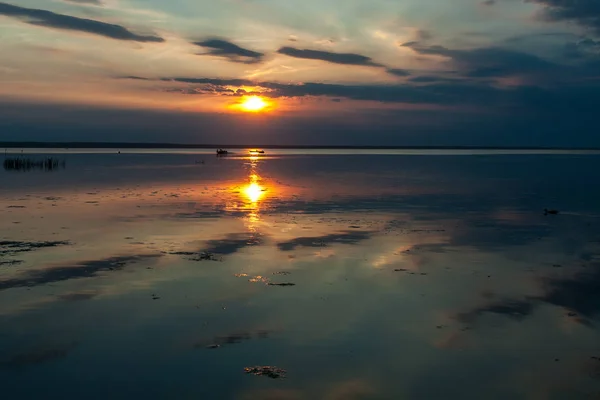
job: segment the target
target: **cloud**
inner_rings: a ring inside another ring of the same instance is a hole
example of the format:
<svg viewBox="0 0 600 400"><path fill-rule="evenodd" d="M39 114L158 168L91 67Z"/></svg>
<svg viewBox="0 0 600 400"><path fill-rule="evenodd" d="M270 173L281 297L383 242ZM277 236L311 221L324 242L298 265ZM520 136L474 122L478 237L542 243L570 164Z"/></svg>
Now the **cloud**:
<svg viewBox="0 0 600 400"><path fill-rule="evenodd" d="M456 81L456 79L444 78L445 77L435 76L417 76L409 79L410 82L421 83L428 83L445 82L449 82Z"/></svg>
<svg viewBox="0 0 600 400"><path fill-rule="evenodd" d="M483 5L488 6L492 6L496 4L497 2L497 0L485 0L480 3Z"/></svg>
<svg viewBox="0 0 600 400"><path fill-rule="evenodd" d="M499 89L479 85L459 84L438 85L434 87L423 87L407 85L348 85L317 83L286 84L271 82L260 82L238 79L193 78L178 77L174 78L162 78L163 81L167 81L192 84L194 86L187 88L172 88L167 90L185 94L232 95L230 96L257 95L273 98L290 97L324 96L357 100L367 100L385 103L439 104L455 104L459 96L464 101L476 103L486 99L494 98ZM257 92L234 92L228 86L254 86L259 88Z"/></svg>
<svg viewBox="0 0 600 400"><path fill-rule="evenodd" d="M592 29L596 34L600 34L600 2L597 0L545 0L526 0L538 4L545 6L542 16L544 19L552 21L571 21L588 28Z"/></svg>
<svg viewBox="0 0 600 400"><path fill-rule="evenodd" d="M535 55L498 47L488 47L463 50L456 50L437 45L427 46L423 45L418 42L409 42L401 46L410 48L420 55L433 55L447 57L451 59L465 76L473 78L492 78L525 75L537 80L544 78L549 74L556 75L564 72L564 67L543 59Z"/></svg>
<svg viewBox="0 0 600 400"><path fill-rule="evenodd" d="M291 47L282 47L277 52L294 58L305 59L318 60L336 64L364 66L372 66L381 67L382 65L375 62L369 57L353 53L337 53L324 51L304 49L299 49Z"/></svg>
<svg viewBox="0 0 600 400"><path fill-rule="evenodd" d="M318 60L334 64L372 67L385 68L386 72L397 77L403 77L411 75L408 71L402 69L392 68L388 68L385 66L372 60L372 58L360 54L352 53L338 53L318 50L304 49L299 49L287 46L285 47L281 47L277 52L281 54L300 59Z"/></svg>
<svg viewBox="0 0 600 400"><path fill-rule="evenodd" d="M253 64L262 62L264 55L263 53L258 52L246 49L239 46L226 40L214 38L192 43L198 46L212 49L206 54L223 57L229 60L229 61L248 64Z"/></svg>
<svg viewBox="0 0 600 400"><path fill-rule="evenodd" d="M410 72L407 71L402 69L393 68L389 68L385 70L387 71L386 72L392 75L403 77L409 76L411 75Z"/></svg>
<svg viewBox="0 0 600 400"><path fill-rule="evenodd" d="M102 0L63 0L63 1L72 3L90 5L102 5L104 4Z"/></svg>
<svg viewBox="0 0 600 400"><path fill-rule="evenodd" d="M589 38L582 38L582 39L576 42L575 44L577 47L585 52L595 53L596 54L600 53L600 40L596 40Z"/></svg>
<svg viewBox="0 0 600 400"><path fill-rule="evenodd" d="M151 35L146 36L135 34L122 26L89 19L80 18L39 9L26 8L0 2L0 15L16 18L32 25L63 30L78 31L124 41L151 42L165 42L163 38Z"/></svg>

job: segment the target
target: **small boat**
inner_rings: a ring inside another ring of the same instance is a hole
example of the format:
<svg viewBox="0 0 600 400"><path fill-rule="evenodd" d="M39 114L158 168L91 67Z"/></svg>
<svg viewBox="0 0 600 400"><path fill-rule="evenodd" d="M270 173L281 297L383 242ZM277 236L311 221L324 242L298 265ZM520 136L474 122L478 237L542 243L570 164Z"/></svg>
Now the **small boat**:
<svg viewBox="0 0 600 400"><path fill-rule="evenodd" d="M265 153L264 150L259 150L253 149L255 150L250 150L249 153L252 154L263 154Z"/></svg>
<svg viewBox="0 0 600 400"><path fill-rule="evenodd" d="M229 154L227 150L221 149L216 149L218 150L216 152L217 156L221 156L228 155Z"/></svg>

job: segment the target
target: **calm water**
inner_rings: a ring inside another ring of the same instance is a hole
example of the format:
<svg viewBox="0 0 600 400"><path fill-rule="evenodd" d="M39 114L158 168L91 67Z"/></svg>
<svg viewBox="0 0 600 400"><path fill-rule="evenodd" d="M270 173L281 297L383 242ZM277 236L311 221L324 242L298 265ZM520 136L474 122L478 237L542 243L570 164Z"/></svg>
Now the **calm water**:
<svg viewBox="0 0 600 400"><path fill-rule="evenodd" d="M600 155L581 153L432 152L268 151L269 156L217 158L204 152L123 152L57 153L67 167L53 171L0 171L0 378L3 398L143 399L313 399L336 400L379 399L598 399L600 391ZM244 373L244 367L269 366L287 371L283 379ZM558 208L560 214L544 216L544 208Z"/></svg>

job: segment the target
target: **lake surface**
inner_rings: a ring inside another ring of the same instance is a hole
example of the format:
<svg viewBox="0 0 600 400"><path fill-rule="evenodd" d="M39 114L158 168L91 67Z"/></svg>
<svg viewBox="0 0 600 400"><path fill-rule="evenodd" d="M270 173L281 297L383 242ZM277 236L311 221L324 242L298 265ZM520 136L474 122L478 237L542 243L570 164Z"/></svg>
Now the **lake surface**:
<svg viewBox="0 0 600 400"><path fill-rule="evenodd" d="M234 156L218 158L208 151L53 151L66 165L53 171L0 171L0 378L3 398L299 400L422 399L600 399L600 155L593 152L446 152L270 151L259 157ZM41 159L43 155L29 149L24 156ZM544 208L560 210L559 215L544 215Z"/></svg>

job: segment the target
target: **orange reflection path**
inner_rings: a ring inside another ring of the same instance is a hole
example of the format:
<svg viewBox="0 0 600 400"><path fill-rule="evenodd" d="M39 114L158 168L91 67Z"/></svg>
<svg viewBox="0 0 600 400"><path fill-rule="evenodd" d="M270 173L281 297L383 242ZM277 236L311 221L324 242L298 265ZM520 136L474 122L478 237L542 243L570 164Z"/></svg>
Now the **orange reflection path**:
<svg viewBox="0 0 600 400"><path fill-rule="evenodd" d="M258 157L249 157L250 165L249 183L244 186L240 192L245 198L244 208L249 211L247 218L249 231L256 231L256 226L260 221L260 215L259 215L261 203L264 199L267 193L267 189L264 185L261 178L257 173Z"/></svg>

